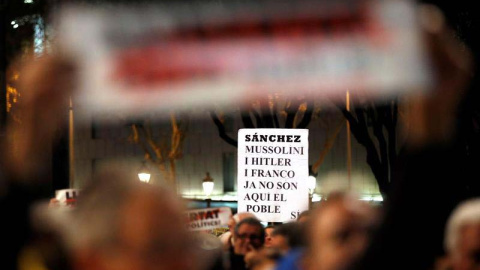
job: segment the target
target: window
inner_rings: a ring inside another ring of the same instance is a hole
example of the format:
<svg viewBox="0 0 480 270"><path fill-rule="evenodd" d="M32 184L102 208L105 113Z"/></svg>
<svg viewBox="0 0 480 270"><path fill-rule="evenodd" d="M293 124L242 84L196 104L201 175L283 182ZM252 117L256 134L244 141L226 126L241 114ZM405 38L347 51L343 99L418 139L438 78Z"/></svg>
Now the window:
<svg viewBox="0 0 480 270"><path fill-rule="evenodd" d="M235 189L235 158L235 154L233 153L223 153L222 157L223 173L223 182L224 192L233 192Z"/></svg>

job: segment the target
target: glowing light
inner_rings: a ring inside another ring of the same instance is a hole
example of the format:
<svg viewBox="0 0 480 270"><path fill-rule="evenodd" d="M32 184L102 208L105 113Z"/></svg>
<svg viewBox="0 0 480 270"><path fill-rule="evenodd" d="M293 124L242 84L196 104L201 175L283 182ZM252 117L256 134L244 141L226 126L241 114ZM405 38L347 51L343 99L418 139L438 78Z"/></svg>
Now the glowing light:
<svg viewBox="0 0 480 270"><path fill-rule="evenodd" d="M142 164L141 168L138 171L138 177L141 182L149 183L151 176L150 170L149 170L145 161Z"/></svg>
<svg viewBox="0 0 480 270"><path fill-rule="evenodd" d="M139 180L142 182L149 183L151 175L150 173L138 173Z"/></svg>
<svg viewBox="0 0 480 270"><path fill-rule="evenodd" d="M214 185L214 183L212 182L205 182L201 185L203 185L204 192L206 196L210 196L213 191Z"/></svg>
<svg viewBox="0 0 480 270"><path fill-rule="evenodd" d="M309 190L311 194L313 193L316 187L316 177L312 175L311 174L308 178L308 180L307 185Z"/></svg>
<svg viewBox="0 0 480 270"><path fill-rule="evenodd" d="M380 195L365 195L367 196L362 196L360 200L366 201L370 201L381 202L383 201L383 197Z"/></svg>
<svg viewBox="0 0 480 270"><path fill-rule="evenodd" d="M45 26L42 18L38 17L36 20L34 27L34 52L36 56L41 56L44 50L45 32Z"/></svg>
<svg viewBox="0 0 480 270"><path fill-rule="evenodd" d="M201 194L199 191L186 193L182 194L182 197L187 199L202 200L209 198L213 201L237 201L237 193L235 192L230 192L227 194L220 194L212 195L207 197L203 191L203 189Z"/></svg>
<svg viewBox="0 0 480 270"><path fill-rule="evenodd" d="M204 194L208 197L212 194L214 186L214 183L213 178L211 178L209 173L207 171L206 176L203 180L202 183Z"/></svg>
<svg viewBox="0 0 480 270"><path fill-rule="evenodd" d="M27 4L33 4L33 0L24 0L24 3Z"/></svg>
<svg viewBox="0 0 480 270"><path fill-rule="evenodd" d="M17 24L13 25L14 30L15 29L19 27L18 26L20 25Z"/></svg>
<svg viewBox="0 0 480 270"><path fill-rule="evenodd" d="M17 89L7 84L6 90L6 103L7 101L6 111L9 113L12 109L14 105L14 104L18 102L18 98L21 96Z"/></svg>

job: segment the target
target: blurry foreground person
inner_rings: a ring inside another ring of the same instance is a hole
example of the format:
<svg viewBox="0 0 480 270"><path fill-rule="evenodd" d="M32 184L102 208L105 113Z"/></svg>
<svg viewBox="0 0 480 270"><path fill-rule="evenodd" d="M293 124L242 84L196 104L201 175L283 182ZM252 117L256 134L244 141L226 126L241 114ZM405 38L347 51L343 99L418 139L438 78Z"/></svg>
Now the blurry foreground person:
<svg viewBox="0 0 480 270"><path fill-rule="evenodd" d="M274 227L272 226L267 226L265 229L265 238L264 247L271 247L272 235L273 230L274 232Z"/></svg>
<svg viewBox="0 0 480 270"><path fill-rule="evenodd" d="M302 223L307 222L309 219L310 215L310 211L309 210L305 210L307 211L303 211L299 216L298 215L297 222Z"/></svg>
<svg viewBox="0 0 480 270"><path fill-rule="evenodd" d="M24 258L32 258L24 254L33 254L27 250L32 241L54 248L43 239L50 238L50 234L42 239L37 238L30 219L31 207L37 201L50 198L51 194L51 150L56 141L58 132L66 120L68 109L68 99L72 92L72 86L75 79L74 69L70 62L55 56L36 59L26 59L21 62L16 63L20 74L16 86L22 94L16 106L18 120L8 119L5 131L6 136L1 138L0 147L0 211L3 217L8 217L2 223L2 227L0 239L3 252L0 256L1 269L16 269L29 264L25 262ZM48 253L46 249L41 250Z"/></svg>
<svg viewBox="0 0 480 270"><path fill-rule="evenodd" d="M32 237L31 241L24 247L19 255L18 262L18 270L25 270L39 269L48 270L67 270L72 269L70 254L66 245L64 236L61 232L63 227L68 226L68 222L72 208L64 206L50 206L48 201L44 200L34 204L31 209Z"/></svg>
<svg viewBox="0 0 480 270"><path fill-rule="evenodd" d="M429 92L412 96L407 104L401 125L408 138L393 168L390 190L386 193L384 204L385 208L383 222L372 239L371 244L360 261L352 265L352 269L360 270L383 269L397 270L412 269L431 269L436 258L443 254L443 242L444 228L449 215L456 205L467 198L479 196L480 188L478 181L472 181L472 175L477 175L480 156L478 125L479 102L480 96L477 69L473 64L478 64L478 38L475 34L478 30L477 10L471 1L429 1L441 5L444 15L439 8L428 5L421 6L419 10L422 29L432 64L432 74L435 80Z"/></svg>
<svg viewBox="0 0 480 270"><path fill-rule="evenodd" d="M2 242L1 269L66 269L70 266L75 269L189 269L200 267L196 262L192 248L201 246L187 236L182 215L183 210L175 196L170 191L139 183L135 180L129 181L118 175L110 174L92 181L92 186L86 189L78 206L68 224L68 231L60 236L54 232L46 231L39 234L33 227L30 216L32 204L51 197L51 183L50 172L51 160L50 151L57 138L57 133L65 122L68 109L68 99L72 94L75 77L74 69L69 61L56 56L47 56L42 58L26 60L19 64L20 74L17 87L23 95L16 107L21 121L8 120L5 140L1 141L0 178L0 210L3 216L8 217L2 224L1 236ZM54 259L53 263L41 263L42 259ZM64 240L67 240L67 249L63 249ZM67 239L56 239L64 235Z"/></svg>
<svg viewBox="0 0 480 270"><path fill-rule="evenodd" d="M270 248L263 248L256 252L248 254L246 260L248 263L248 269L255 270L271 270L276 269L277 264L280 259L281 261L282 255L278 251ZM288 270L294 270L293 268Z"/></svg>
<svg viewBox="0 0 480 270"><path fill-rule="evenodd" d="M351 262L358 258L366 248L369 240L370 234L374 228L378 219L376 211L369 205L366 202L360 201L358 197L347 193L337 193L329 195L327 202L325 201L312 213L308 230L308 247L305 256L305 270L336 270L345 269L349 266Z"/></svg>
<svg viewBox="0 0 480 270"><path fill-rule="evenodd" d="M96 179L82 194L71 218L71 225L67 233L72 256L72 263L75 270L142 269L193 269L197 266L193 250L194 243L187 233L182 215L183 208L175 195L168 190L129 179L110 173Z"/></svg>
<svg viewBox="0 0 480 270"><path fill-rule="evenodd" d="M276 227L272 233L272 239L271 248L276 249L280 254L284 255L288 253L291 249L299 247L304 244L303 238L303 233L301 224L296 222L292 222L286 223L280 225Z"/></svg>
<svg viewBox="0 0 480 270"><path fill-rule="evenodd" d="M480 269L480 199L471 199L459 205L453 212L448 221L445 236L445 249L447 253L447 260L451 270L473 270Z"/></svg>

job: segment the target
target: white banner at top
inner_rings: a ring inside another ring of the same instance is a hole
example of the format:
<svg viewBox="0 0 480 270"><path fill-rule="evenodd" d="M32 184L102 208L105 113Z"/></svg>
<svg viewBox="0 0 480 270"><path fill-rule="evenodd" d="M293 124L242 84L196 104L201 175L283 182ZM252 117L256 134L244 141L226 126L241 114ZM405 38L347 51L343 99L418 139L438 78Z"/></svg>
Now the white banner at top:
<svg viewBox="0 0 480 270"><path fill-rule="evenodd" d="M184 1L152 5L91 6L71 7L60 12L58 38L62 52L77 60L81 76L81 90L75 99L79 107L93 113L125 113L131 115L139 115L155 112L168 112L172 110L211 109L214 105L225 109L250 104L254 100L266 98L270 95L343 98L348 89L352 95L383 98L411 90L417 91L430 85L429 70L421 42L415 2L404 0L339 0L335 1L289 0L247 1L238 2Z"/></svg>

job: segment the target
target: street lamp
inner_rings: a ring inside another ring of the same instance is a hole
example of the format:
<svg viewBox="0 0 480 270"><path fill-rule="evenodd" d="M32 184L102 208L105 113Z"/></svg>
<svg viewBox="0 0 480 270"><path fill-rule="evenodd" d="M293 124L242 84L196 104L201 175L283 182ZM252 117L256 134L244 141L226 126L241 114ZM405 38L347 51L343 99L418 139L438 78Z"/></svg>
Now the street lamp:
<svg viewBox="0 0 480 270"><path fill-rule="evenodd" d="M313 194L315 190L316 186L316 177L312 175L309 175L307 184L309 191L310 194Z"/></svg>
<svg viewBox="0 0 480 270"><path fill-rule="evenodd" d="M204 193L207 197L206 202L207 200L207 207L210 207L210 203L211 201L210 196L213 191L214 186L214 182L209 173L208 171L206 174L206 177L202 180L202 184Z"/></svg>
<svg viewBox="0 0 480 270"><path fill-rule="evenodd" d="M143 161L141 168L138 171L138 177L141 182L149 183L151 176L151 174L146 164L146 161Z"/></svg>
<svg viewBox="0 0 480 270"><path fill-rule="evenodd" d="M319 173L314 173L311 164L309 167L309 174L307 184L307 186L309 190L310 195L313 195L314 192L316 187L316 177L318 174Z"/></svg>
<svg viewBox="0 0 480 270"><path fill-rule="evenodd" d="M314 173L311 165L309 165L309 175L307 181L307 186L309 190L309 209L313 208L312 207L313 200L313 196L316 186L316 177L318 174L319 173Z"/></svg>

